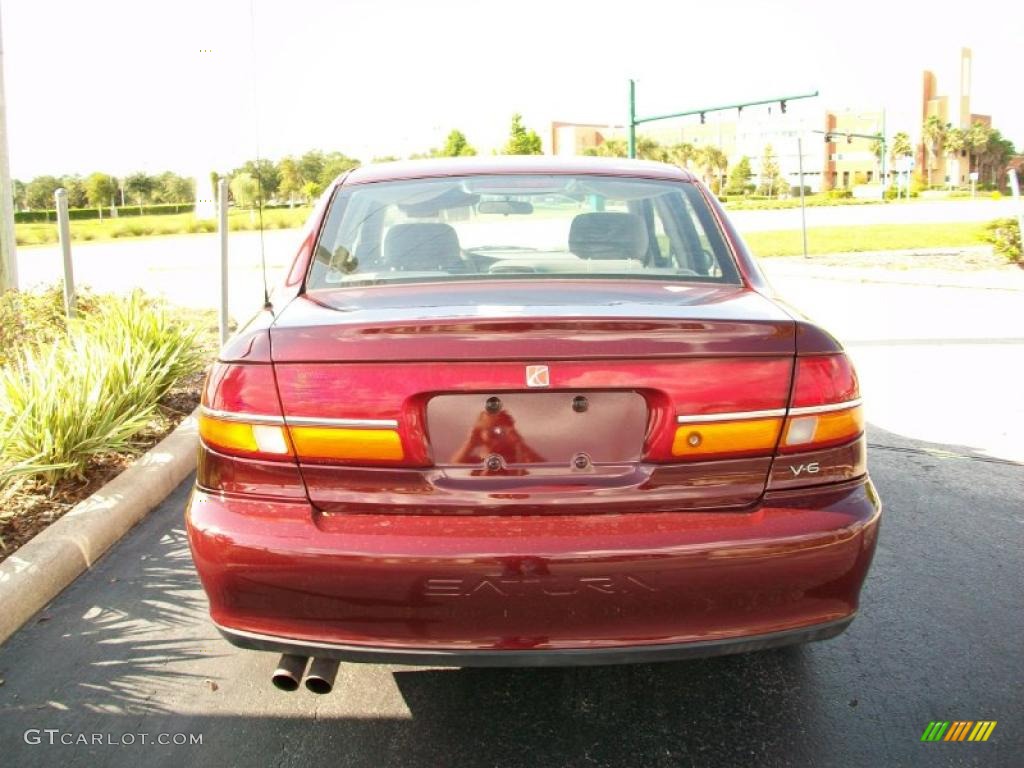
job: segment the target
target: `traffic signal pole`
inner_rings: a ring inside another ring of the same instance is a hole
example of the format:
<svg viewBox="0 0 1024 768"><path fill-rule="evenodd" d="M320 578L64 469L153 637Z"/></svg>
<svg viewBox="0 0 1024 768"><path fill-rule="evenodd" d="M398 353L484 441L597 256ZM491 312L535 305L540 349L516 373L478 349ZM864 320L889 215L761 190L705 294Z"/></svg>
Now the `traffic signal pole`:
<svg viewBox="0 0 1024 768"><path fill-rule="evenodd" d="M785 112L787 102L802 99L818 97L819 91L808 93L725 105L708 107L661 115L645 117L637 117L635 107L635 81L631 79L629 83L629 128L628 156L634 159L636 155L636 127L641 124L669 119L699 115L703 124L706 114L736 109L741 112L743 108L747 107L779 103L782 111Z"/></svg>

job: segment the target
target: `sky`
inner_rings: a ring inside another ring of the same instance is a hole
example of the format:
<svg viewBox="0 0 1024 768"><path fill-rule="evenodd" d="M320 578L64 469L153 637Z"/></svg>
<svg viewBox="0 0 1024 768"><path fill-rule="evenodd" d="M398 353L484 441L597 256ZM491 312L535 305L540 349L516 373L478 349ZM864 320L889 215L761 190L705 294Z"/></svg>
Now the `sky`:
<svg viewBox="0 0 1024 768"><path fill-rule="evenodd" d="M855 2L709 2L518 0L514 3L388 0L175 0L171 3L112 0L0 0L10 163L14 178L105 171L116 175L167 170L206 175L210 169L228 170L257 154L274 159L312 149L337 150L364 160L383 155L405 155L441 145L449 129L460 128L480 151L489 152L505 141L512 112L521 112L527 125L545 137L553 120L622 124L626 118L628 78L637 79L638 114L649 115L819 89L820 98L790 105L789 115L822 108L887 109L887 131L919 132L921 72L927 67L937 72L940 93L956 94L959 47L970 46L974 52L973 112L992 115L995 128L1024 148L1024 103L1015 84L1024 29L1024 3L981 0L952 12L936 2L859 0Z"/></svg>

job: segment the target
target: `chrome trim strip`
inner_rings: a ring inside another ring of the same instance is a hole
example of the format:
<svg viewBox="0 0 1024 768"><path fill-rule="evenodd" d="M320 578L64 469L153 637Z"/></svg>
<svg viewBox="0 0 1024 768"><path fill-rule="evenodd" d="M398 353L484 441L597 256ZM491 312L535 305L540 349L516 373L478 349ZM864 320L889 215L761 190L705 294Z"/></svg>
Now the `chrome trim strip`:
<svg viewBox="0 0 1024 768"><path fill-rule="evenodd" d="M350 419L289 416L285 418L277 416L239 412L229 412L202 406L202 413L213 418L229 421L259 424L270 424L282 426L286 424L293 426L316 426L371 429L369 428L381 428L398 429L398 420L378 419Z"/></svg>
<svg viewBox="0 0 1024 768"><path fill-rule="evenodd" d="M821 413L825 413L853 408L862 405L862 400L858 398L854 400L824 405L795 408L790 409L789 416L796 416L811 415Z"/></svg>
<svg viewBox="0 0 1024 768"><path fill-rule="evenodd" d="M683 415L677 416L677 423L681 424L696 423L721 422L751 419L781 417L786 415L786 408L779 408L779 409L739 412L719 413L700 415Z"/></svg>
<svg viewBox="0 0 1024 768"><path fill-rule="evenodd" d="M257 414L238 412L230 412L210 408L203 405L201 411L203 415L227 421L260 424L285 425L282 417L278 416Z"/></svg>
<svg viewBox="0 0 1024 768"><path fill-rule="evenodd" d="M722 422L753 419L781 417L787 415L787 408L739 412L718 413L699 415L677 415L677 424L683 424ZM788 409L788 416L800 416L844 410L862 405L862 400L859 398L854 400L824 405Z"/></svg>

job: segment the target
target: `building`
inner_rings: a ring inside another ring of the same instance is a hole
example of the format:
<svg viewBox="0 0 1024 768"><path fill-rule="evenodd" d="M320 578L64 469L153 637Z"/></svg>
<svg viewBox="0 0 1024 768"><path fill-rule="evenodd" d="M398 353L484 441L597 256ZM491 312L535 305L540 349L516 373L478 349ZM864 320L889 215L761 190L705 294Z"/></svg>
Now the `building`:
<svg viewBox="0 0 1024 768"><path fill-rule="evenodd" d="M883 187L878 182L892 183L907 166L893 168L889 157L882 158L880 141L869 137L885 135L891 140L892 134L886 130L884 110L876 106L868 109L800 108L781 115L770 107L758 107L742 112L712 113L703 124L692 118L639 125L637 134L649 137L664 145L687 143L697 148L713 144L727 156L731 168L744 156L749 158L756 184L766 145L771 145L782 171L793 187L799 183L801 159L805 185L816 191L863 188L854 194L879 195ZM966 130L976 122L991 127L991 116L971 112L972 51L962 47L959 62L959 89L954 96L938 94L938 79L933 71L924 71L921 106L922 124L934 115L943 123ZM552 122L550 150L552 154L582 154L610 139L626 139L626 126ZM922 179L937 184L965 185L970 182L970 158L965 150L952 157L943 152L933 157L923 136L916 149L914 165ZM912 135L920 133L920 126L900 126ZM802 154L797 151L798 137L802 138ZM704 171L691 165L691 170Z"/></svg>
<svg viewBox="0 0 1024 768"><path fill-rule="evenodd" d="M824 164L822 191L833 189L847 189L866 184L877 184L882 177L882 161L879 140L862 138L866 136L880 136L884 131L884 113L880 111L845 110L841 111L826 111L823 118ZM886 176L891 178L893 169L885 168Z"/></svg>
<svg viewBox="0 0 1024 768"><path fill-rule="evenodd" d="M971 113L972 52L970 48L961 48L959 66L959 89L954 96L938 94L938 79L933 71L926 70L923 74L921 112L922 126L933 115L943 124L966 130L976 122L991 127L991 116ZM935 184L944 183L954 185L963 185L970 182L970 159L966 151L961 151L955 156L950 156L943 152L937 156L931 150L923 134L916 153L916 164L925 180Z"/></svg>

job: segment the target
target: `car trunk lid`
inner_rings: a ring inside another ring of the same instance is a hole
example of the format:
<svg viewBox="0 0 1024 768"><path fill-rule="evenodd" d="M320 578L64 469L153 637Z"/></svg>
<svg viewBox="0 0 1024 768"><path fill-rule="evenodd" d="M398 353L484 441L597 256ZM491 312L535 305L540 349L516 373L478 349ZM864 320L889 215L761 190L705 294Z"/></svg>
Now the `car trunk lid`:
<svg viewBox="0 0 1024 768"><path fill-rule="evenodd" d="M775 446L679 455L677 417L714 417L729 413L781 411L788 400L794 345L794 322L766 298L738 286L639 284L594 287L595 281L560 281L574 285L524 282L499 287L461 283L344 290L331 296L299 297L282 312L270 333L275 371L285 419L289 422L311 500L326 513L386 507L396 512L448 512L609 510L626 503L630 509L738 507L753 503L763 492ZM398 453L325 456L308 449L294 429L318 422L365 438L373 431L393 434Z"/></svg>

